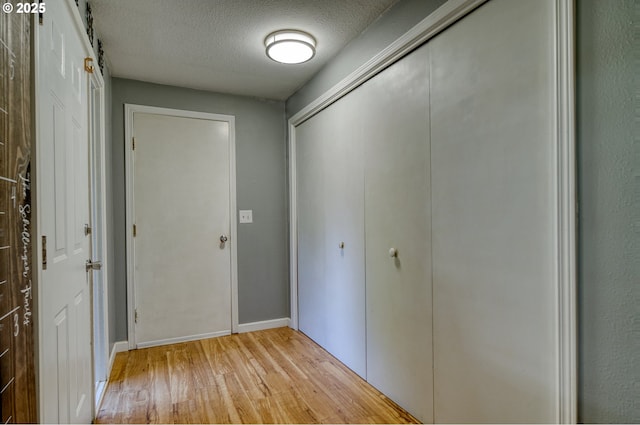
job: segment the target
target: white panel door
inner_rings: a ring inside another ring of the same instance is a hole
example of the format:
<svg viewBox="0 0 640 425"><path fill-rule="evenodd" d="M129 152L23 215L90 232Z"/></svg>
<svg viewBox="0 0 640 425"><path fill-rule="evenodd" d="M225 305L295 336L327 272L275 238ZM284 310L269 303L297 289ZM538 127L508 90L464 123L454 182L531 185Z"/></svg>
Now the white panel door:
<svg viewBox="0 0 640 425"><path fill-rule="evenodd" d="M367 291L366 300L367 334L367 380L423 422L433 422L432 339L432 314L430 200L429 140L429 51L423 47L392 66L363 85L361 89L365 95L360 106L365 112L363 141L366 158L365 178L366 266ZM392 248L397 250L397 257L389 256Z"/></svg>
<svg viewBox="0 0 640 425"><path fill-rule="evenodd" d="M40 366L39 370L40 404L40 418L42 423L91 423L93 410L92 391L92 375L90 274L85 271L85 263L90 257L90 237L85 235L84 226L89 223L88 116L87 77L83 68L85 53L80 37L76 32L68 2L61 1L48 5L42 26L37 27L38 40L37 159L38 168L37 185L40 230L39 234L46 239L47 265L43 267L39 289Z"/></svg>
<svg viewBox="0 0 640 425"><path fill-rule="evenodd" d="M297 128L298 206L298 270L299 329L317 342L346 365L361 376L366 378L365 282L364 271L364 173L360 113L362 94L356 91L335 103Z"/></svg>
<svg viewBox="0 0 640 425"><path fill-rule="evenodd" d="M134 277L137 320L135 326L136 345L140 347L227 334L231 333L231 274L230 233L230 122L135 112L134 117L135 144L133 174L134 219L137 233L134 239ZM229 239L221 243L221 237Z"/></svg>
<svg viewBox="0 0 640 425"><path fill-rule="evenodd" d="M556 260L556 173L554 121L554 0L521 1L492 0L440 35L430 43L432 65L431 94L432 115L431 119L433 218L435 422L541 423L557 421L557 371Z"/></svg>

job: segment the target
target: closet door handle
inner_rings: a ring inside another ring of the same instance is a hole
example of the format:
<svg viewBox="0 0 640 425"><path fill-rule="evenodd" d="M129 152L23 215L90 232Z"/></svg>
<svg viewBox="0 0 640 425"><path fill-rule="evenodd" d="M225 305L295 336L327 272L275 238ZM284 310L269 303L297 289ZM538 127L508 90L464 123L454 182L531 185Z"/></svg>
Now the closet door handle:
<svg viewBox="0 0 640 425"><path fill-rule="evenodd" d="M389 256L392 258L396 258L398 256L398 252L397 249L392 247L392 248L389 249Z"/></svg>
<svg viewBox="0 0 640 425"><path fill-rule="evenodd" d="M221 243L226 243L228 241L228 237L227 236L223 234L224 235L221 235L219 239Z"/></svg>

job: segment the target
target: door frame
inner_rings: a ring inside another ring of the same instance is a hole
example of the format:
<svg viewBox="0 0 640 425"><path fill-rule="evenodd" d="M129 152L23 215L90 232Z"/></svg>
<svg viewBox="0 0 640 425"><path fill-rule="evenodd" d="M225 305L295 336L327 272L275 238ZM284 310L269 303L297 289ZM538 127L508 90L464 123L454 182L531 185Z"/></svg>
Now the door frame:
<svg viewBox="0 0 640 425"><path fill-rule="evenodd" d="M555 58L555 167L557 184L555 188L557 217L555 222L556 252L556 301L555 308L557 323L556 334L557 350L556 355L557 363L556 386L558 393L556 423L577 423L577 320L576 289L577 285L576 184L575 99L575 0L556 0L555 5L555 15L548 31L555 32L555 43L552 47ZM445 3L362 65L308 104L288 120L289 197L290 293L291 327L297 331L299 325L298 304L298 248L297 201L296 128L304 122L352 91L438 34L489 0L447 0Z"/></svg>
<svg viewBox="0 0 640 425"><path fill-rule="evenodd" d="M126 216L125 220L126 238L127 282L127 304L128 346L129 350L136 349L135 326L135 281L134 270L135 258L133 234L134 216L133 142L135 113L145 113L168 116L227 122L229 126L229 179L230 201L229 208L230 221L231 301L231 333L238 333L238 284L237 261L237 225L236 202L236 158L235 135L235 116L218 114L141 105L133 104L125 104L125 173L126 195Z"/></svg>
<svg viewBox="0 0 640 425"><path fill-rule="evenodd" d="M101 335L92 334L93 364L93 380L95 388L94 401L97 410L104 394L109 376L109 326L108 313L109 283L108 228L107 212L106 135L105 93L104 80L101 74L94 71L89 77L88 87L89 105L89 114L88 118L89 130L89 140L90 216L90 223L92 230L92 238L91 261L101 261L102 269L93 273L92 277L91 296L92 331L95 330L96 321L102 322L99 332ZM96 320L96 310L95 306L96 290L94 277L96 273L102 273L102 287L99 295L100 301L101 316ZM96 363L98 358L104 369L104 377L97 376ZM93 245L98 243L102 252L101 258L94 258ZM96 224L93 220L96 205L99 211L100 222ZM102 338L102 349L98 350L95 342L97 338ZM99 379L105 383L100 387L96 386ZM93 119L94 114L98 119L97 127ZM96 242L97 234L101 240Z"/></svg>

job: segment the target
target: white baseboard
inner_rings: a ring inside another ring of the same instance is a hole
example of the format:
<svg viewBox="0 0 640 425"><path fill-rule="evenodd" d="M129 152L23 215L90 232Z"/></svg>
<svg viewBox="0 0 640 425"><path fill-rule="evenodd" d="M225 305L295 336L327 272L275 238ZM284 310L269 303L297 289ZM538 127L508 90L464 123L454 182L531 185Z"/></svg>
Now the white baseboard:
<svg viewBox="0 0 640 425"><path fill-rule="evenodd" d="M231 330L223 330L225 331L220 331L208 333L192 335L184 337L171 338L153 341L141 343L137 343L137 348L145 348L164 345L173 344L184 342L193 341L210 338L229 335L231 334Z"/></svg>
<svg viewBox="0 0 640 425"><path fill-rule="evenodd" d="M113 346L112 349L110 356L107 372L107 378L109 378L112 369L116 354L120 352L128 351L128 341L116 341Z"/></svg>
<svg viewBox="0 0 640 425"><path fill-rule="evenodd" d="M108 383L108 381L109 380L101 382L97 382L95 388L95 409L96 413L100 410L101 404L103 399L106 392L106 388Z"/></svg>
<svg viewBox="0 0 640 425"><path fill-rule="evenodd" d="M279 319L275 319L263 321L241 324L240 323L238 327L239 333L253 332L255 331L264 330L282 327L290 327L290 318L281 318Z"/></svg>
<svg viewBox="0 0 640 425"><path fill-rule="evenodd" d="M107 368L106 375L106 381L97 383L95 390L96 401L95 399L96 412L100 407L105 394L114 362L117 353L121 352L128 351L128 341L118 341L114 343L111 351Z"/></svg>

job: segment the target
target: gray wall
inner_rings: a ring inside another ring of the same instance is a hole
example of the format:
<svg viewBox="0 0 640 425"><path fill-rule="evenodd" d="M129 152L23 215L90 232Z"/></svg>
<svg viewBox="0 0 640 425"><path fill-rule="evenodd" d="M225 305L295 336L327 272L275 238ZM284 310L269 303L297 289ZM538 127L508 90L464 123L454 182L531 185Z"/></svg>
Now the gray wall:
<svg viewBox="0 0 640 425"><path fill-rule="evenodd" d="M579 320L580 325L579 346L580 359L579 416L583 422L640 422L640 133L638 127L640 112L638 78L640 74L637 35L640 22L640 4L633 0L578 0L577 5L578 138L580 215Z"/></svg>
<svg viewBox="0 0 640 425"><path fill-rule="evenodd" d="M112 78L113 116L113 195L115 258L115 271L112 282L115 286L115 301L116 315L115 340L127 340L126 305L125 195L124 130L124 107L125 103L234 115L236 126L237 209L253 209L253 224L238 224L238 258L239 322L244 323L289 317L289 290L287 241L286 176L284 103L194 90L123 79Z"/></svg>
<svg viewBox="0 0 640 425"><path fill-rule="evenodd" d="M640 75L636 38L634 52L634 31L638 31L640 8L633 0L577 0L578 156L580 209L578 302L579 306L579 421L584 422L640 422L640 135L636 127L634 134L634 120L640 120L638 87L633 75ZM401 0L358 38L353 41L311 80L287 101L287 117L293 115L360 66L426 16L444 1Z"/></svg>

